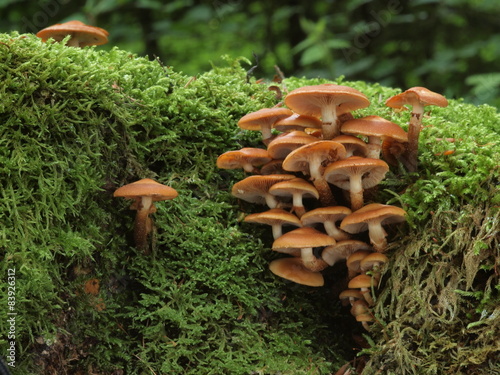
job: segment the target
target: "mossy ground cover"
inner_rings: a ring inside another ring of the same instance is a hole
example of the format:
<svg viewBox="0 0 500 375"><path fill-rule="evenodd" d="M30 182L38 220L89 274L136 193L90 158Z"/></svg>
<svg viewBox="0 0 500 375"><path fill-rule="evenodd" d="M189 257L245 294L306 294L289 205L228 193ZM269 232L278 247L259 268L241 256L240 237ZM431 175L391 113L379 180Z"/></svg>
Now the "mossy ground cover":
<svg viewBox="0 0 500 375"><path fill-rule="evenodd" d="M181 72L182 67L169 67L119 50L75 49L56 44L44 44L32 35L0 35L0 193L0 242L2 282L1 311L7 311L7 269L16 269L16 374L50 373L144 374L330 374L356 354L350 332L363 333L336 301L335 285L343 277L330 270L325 288L308 288L273 277L266 265L277 256L270 251L270 229L240 222L243 215L259 209L237 201L229 194L232 184L244 177L243 172L217 170L214 160L224 151L260 145L259 134L240 130L235 124L244 114L277 104L275 92L249 78L237 60L190 78ZM499 182L500 120L496 109L452 100L448 108L432 109L422 136L419 174L409 174L395 166L373 198L381 202L400 205L408 211L408 224L391 230L390 260L375 309L376 322L363 353L368 361L363 373L424 374L488 374L500 371L498 362L500 329L498 266L500 257L499 221ZM179 197L157 205L152 253L146 256L134 249L132 234L134 212L127 202L111 197L115 188L147 176L177 189ZM369 96L373 104L355 115L377 114L405 126L410 113L395 113L384 106L384 100L400 90L359 82L345 82ZM280 86L284 90L325 81L288 78ZM7 352L9 327L5 313L0 321L2 355Z"/></svg>

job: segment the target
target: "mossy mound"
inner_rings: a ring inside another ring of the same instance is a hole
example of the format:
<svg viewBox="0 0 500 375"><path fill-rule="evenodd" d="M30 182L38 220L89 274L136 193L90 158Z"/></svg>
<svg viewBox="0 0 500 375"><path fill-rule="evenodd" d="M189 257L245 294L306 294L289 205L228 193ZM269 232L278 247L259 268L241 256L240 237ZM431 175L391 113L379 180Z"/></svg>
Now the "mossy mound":
<svg viewBox="0 0 500 375"><path fill-rule="evenodd" d="M244 114L277 104L275 93L249 79L237 61L191 78L167 66L114 49L106 53L92 48L78 49L43 43L32 35L0 35L0 112L1 224L0 241L2 284L1 307L7 308L7 270L15 268L16 374L61 373L137 374L141 373L212 374L328 374L353 356L350 329L361 331L341 308L331 287L309 288L278 280L266 268L272 258L269 229L241 223L241 216L256 208L238 203L229 193L231 185L245 176L242 172L217 170L215 158L226 151L259 144L259 134L238 130L236 123ZM486 373L498 371L499 301L498 265L500 257L498 232L500 121L495 108L451 101L449 108L433 110L421 144L420 175L409 175L395 167L376 196L378 201L399 204L408 211L409 225L391 233L390 266L386 271L375 313L380 324L374 325L365 374L381 370L393 374ZM147 256L136 251L131 237L134 213L127 202L111 197L117 187L147 176L178 190L178 198L156 205L153 253ZM396 114L384 106L384 100L399 90L358 82L346 82L372 98L372 105L356 115L377 114L403 125L409 114ZM320 81L290 78L284 81L287 89ZM5 352L10 344L3 334L0 344ZM7 333L10 325L2 318L0 330Z"/></svg>

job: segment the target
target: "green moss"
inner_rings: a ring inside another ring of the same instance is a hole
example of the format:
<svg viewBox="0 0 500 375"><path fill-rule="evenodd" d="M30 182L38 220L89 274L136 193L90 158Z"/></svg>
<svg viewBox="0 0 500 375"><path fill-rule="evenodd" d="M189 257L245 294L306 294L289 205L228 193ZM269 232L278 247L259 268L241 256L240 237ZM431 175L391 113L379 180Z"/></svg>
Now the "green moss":
<svg viewBox="0 0 500 375"><path fill-rule="evenodd" d="M333 372L353 356L350 329L359 330L339 304L332 288L308 288L278 280L266 270L268 262L276 256L270 250L270 236L266 228L240 223L241 215L255 208L238 203L229 193L231 185L242 178L243 172L217 170L215 158L226 151L259 144L259 134L239 130L235 122L248 112L277 104L275 93L247 78L242 59L191 78L161 64L116 49L106 52L92 48L78 49L42 43L32 35L2 34L0 38L0 215L1 219L0 240L2 287L0 306L7 306L7 268L16 268L16 374L63 372L111 373L123 369L125 373L234 374L324 374ZM366 373L403 368L404 373L440 373L435 366L451 371L497 369L493 356L498 347L498 278L494 267L500 257L498 233L500 118L493 107L477 107L453 100L448 108L433 109L422 135L419 174L410 175L394 167L377 194L377 200L399 204L408 211L409 225L393 230L389 253L393 267L386 273L375 313L384 325L374 329ZM131 235L134 213L127 202L111 197L117 186L148 176L177 189L177 199L157 205L153 253L147 257L135 251ZM384 106L385 99L400 90L359 82L346 82L369 95L373 104L356 115L379 114L405 126L409 113L395 113ZM282 84L282 91L321 81L290 78ZM87 293L84 284L95 277L101 282L98 296ZM447 306L436 307L431 297L452 296ZM334 288L341 276L330 271L326 278ZM449 354L461 361L458 367L444 357ZM8 332L8 323L2 318L0 332ZM413 365L426 367L427 371L415 372ZM2 334L2 354L8 344ZM428 355L436 347L439 355ZM437 140L453 137L456 141Z"/></svg>

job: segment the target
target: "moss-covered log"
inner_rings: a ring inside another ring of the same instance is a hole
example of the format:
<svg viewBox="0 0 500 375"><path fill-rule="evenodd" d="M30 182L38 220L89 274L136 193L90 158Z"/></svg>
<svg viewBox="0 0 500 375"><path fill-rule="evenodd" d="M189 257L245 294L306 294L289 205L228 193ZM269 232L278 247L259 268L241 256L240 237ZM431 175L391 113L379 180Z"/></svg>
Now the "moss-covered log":
<svg viewBox="0 0 500 375"><path fill-rule="evenodd" d="M225 151L260 145L260 134L239 129L236 121L247 113L277 104L276 92L248 77L238 60L191 78L175 69L116 49L106 52L93 48L78 49L42 42L32 35L0 34L0 231L1 279L0 312L15 312L15 339L6 338L11 326L4 313L0 323L0 345L4 358L14 341L16 374L94 373L105 374L329 374L357 355L359 344L350 334L363 332L337 301L337 282L343 278L341 268L325 271L326 287L310 288L279 280L266 269L269 261L279 256L270 251L272 237L269 229L241 222L241 217L256 207L240 203L229 194L233 183L243 178L244 172L218 170L214 161ZM489 374L499 371L498 357L500 328L498 265L500 261L499 216L500 195L499 188L500 119L496 109L451 100L449 107L433 109L424 120L418 174L409 174L395 166L371 199L398 204L408 211L408 224L390 233L389 266L385 268L374 312L377 319L368 338L371 346L361 352L367 360L362 373L413 374ZM134 215L126 202L112 197L115 188L142 178L152 178L178 190L178 198L157 204L152 252L148 257L135 249L132 234ZM353 86L369 97L372 104L354 115L378 114L405 127L410 113L396 113L384 106L384 100L401 90L360 82L337 82ZM279 85L282 91L325 81L289 78ZM15 270L15 305L8 299L9 270Z"/></svg>

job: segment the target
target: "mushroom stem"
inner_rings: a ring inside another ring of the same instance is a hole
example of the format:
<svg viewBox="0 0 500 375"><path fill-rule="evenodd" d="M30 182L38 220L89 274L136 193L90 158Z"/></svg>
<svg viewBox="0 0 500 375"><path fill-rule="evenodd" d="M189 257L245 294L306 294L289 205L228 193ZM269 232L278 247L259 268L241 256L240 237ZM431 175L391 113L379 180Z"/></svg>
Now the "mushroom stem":
<svg viewBox="0 0 500 375"><path fill-rule="evenodd" d="M330 104L322 108L322 134L323 140L330 140L339 135L340 133L338 123L338 117L336 111L336 107L335 103L330 103Z"/></svg>
<svg viewBox="0 0 500 375"><path fill-rule="evenodd" d="M72 47L80 47L80 44L78 38L77 38L73 35L72 34L66 45Z"/></svg>
<svg viewBox="0 0 500 375"><path fill-rule="evenodd" d="M322 167L322 161L317 157L310 161L309 168L311 179L315 187L318 192L320 201L323 206L332 206L336 204L336 202L328 182L324 179L323 175L324 167Z"/></svg>
<svg viewBox="0 0 500 375"><path fill-rule="evenodd" d="M332 237L337 241L346 240L350 239L351 237L349 234L339 229L335 223L336 222L330 221L324 221L323 225L327 234Z"/></svg>
<svg viewBox="0 0 500 375"><path fill-rule="evenodd" d="M409 172L416 172L418 165L418 144L419 136L422 126L422 118L424 111L424 106L419 103L415 103L413 107L408 130L408 148L406 153L407 165Z"/></svg>
<svg viewBox="0 0 500 375"><path fill-rule="evenodd" d="M368 228L370 241L376 251L380 252L384 252L387 245L387 238L386 240L387 233L379 222L371 221L368 224Z"/></svg>
<svg viewBox="0 0 500 375"><path fill-rule="evenodd" d="M359 209L363 206L364 200L363 194L364 190L362 186L362 176L359 174L353 174L350 178L350 195L351 211L355 211Z"/></svg>
<svg viewBox="0 0 500 375"><path fill-rule="evenodd" d="M140 203L137 208L137 213L135 218L134 229L134 238L137 248L145 253L148 253L148 244L147 237L151 229L151 222L148 223L149 215L150 210L152 206L152 197L143 196Z"/></svg>
<svg viewBox="0 0 500 375"><path fill-rule="evenodd" d="M367 158L371 158L378 159L380 158L380 153L382 145L382 138L378 136L370 136L368 137L367 150Z"/></svg>
<svg viewBox="0 0 500 375"><path fill-rule="evenodd" d="M374 305L374 301L371 295L371 290L368 288L361 288L360 290L362 293L365 300L368 304L369 306L373 306Z"/></svg>
<svg viewBox="0 0 500 375"><path fill-rule="evenodd" d="M305 267L310 270L314 272L318 272L322 270L328 266L328 264L321 259L319 259L314 255L312 246L307 248L301 248L301 254L300 256Z"/></svg>
<svg viewBox="0 0 500 375"><path fill-rule="evenodd" d="M303 204L302 194L300 193L294 193L292 196L293 204L292 202L293 206L292 212L294 212L298 218L302 218L300 217L306 212L305 208Z"/></svg>

